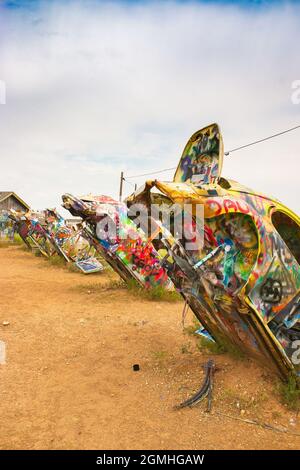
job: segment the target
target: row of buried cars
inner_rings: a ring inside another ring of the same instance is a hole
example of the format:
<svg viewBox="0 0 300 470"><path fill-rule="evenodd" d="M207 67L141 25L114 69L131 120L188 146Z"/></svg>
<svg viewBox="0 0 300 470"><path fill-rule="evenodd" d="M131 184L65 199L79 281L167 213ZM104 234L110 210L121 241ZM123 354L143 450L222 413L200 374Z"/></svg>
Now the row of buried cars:
<svg viewBox="0 0 300 470"><path fill-rule="evenodd" d="M74 263L82 272L87 273L97 272L103 270L103 266L97 257L94 249L83 235L83 228L80 223L68 224L64 218L54 209L46 209L43 211L29 211L25 213L18 212L14 210L10 210L8 216L14 223L14 232L17 232L20 237L28 248L34 252L38 252L47 258L57 255L61 256L66 262Z"/></svg>
<svg viewBox="0 0 300 470"><path fill-rule="evenodd" d="M77 197L67 193L62 196L63 207L82 220L80 228L69 228L55 210L44 211L45 224L29 216L12 213L18 232L27 245L39 244L48 257L53 250L70 261L87 267L84 272L100 271L102 267L96 255L98 252L125 282L135 281L145 288L176 288L201 324L203 333L212 340L236 349L260 362L286 381L290 376L299 377L300 367L300 218L278 201L254 191L221 176L224 150L222 137L218 124L212 124L192 135L185 147L172 182L149 180L123 202L118 202L107 196L89 196Z"/></svg>

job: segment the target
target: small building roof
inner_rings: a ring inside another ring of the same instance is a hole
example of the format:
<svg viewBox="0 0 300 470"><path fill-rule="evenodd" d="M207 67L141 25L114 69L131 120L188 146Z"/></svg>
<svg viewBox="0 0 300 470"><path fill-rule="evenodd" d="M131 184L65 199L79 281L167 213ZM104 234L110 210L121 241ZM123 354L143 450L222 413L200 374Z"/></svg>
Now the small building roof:
<svg viewBox="0 0 300 470"><path fill-rule="evenodd" d="M29 210L30 208L30 206L23 201L17 194L12 191L0 191L0 203L11 196L15 197L23 206Z"/></svg>

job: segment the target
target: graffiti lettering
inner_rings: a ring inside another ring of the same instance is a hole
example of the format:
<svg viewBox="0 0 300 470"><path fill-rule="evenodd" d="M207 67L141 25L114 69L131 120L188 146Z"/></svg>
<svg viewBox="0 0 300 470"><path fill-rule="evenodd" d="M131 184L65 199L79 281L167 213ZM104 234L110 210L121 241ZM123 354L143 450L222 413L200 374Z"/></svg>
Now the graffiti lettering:
<svg viewBox="0 0 300 470"><path fill-rule="evenodd" d="M237 206L235 202L231 200L227 199L225 199L224 202L224 207L227 214L231 208L232 209L236 212L237 210Z"/></svg>
<svg viewBox="0 0 300 470"><path fill-rule="evenodd" d="M222 206L218 201L211 199L207 201L207 203L215 213L215 215L219 215L222 211ZM213 205L214 206L215 204L216 208L214 209Z"/></svg>
<svg viewBox="0 0 300 470"><path fill-rule="evenodd" d="M237 204L237 208L242 212L246 214L248 214L250 210L247 204L247 203L244 202L245 206L243 207L242 208L242 203L241 201L237 201L236 204Z"/></svg>
<svg viewBox="0 0 300 470"><path fill-rule="evenodd" d="M246 201L235 201L231 199L226 199L219 201L212 199L207 199L207 203L216 216L221 214L224 208L226 213L231 212L240 212L251 215L258 229L261 229L262 225L260 218L256 212L250 207Z"/></svg>

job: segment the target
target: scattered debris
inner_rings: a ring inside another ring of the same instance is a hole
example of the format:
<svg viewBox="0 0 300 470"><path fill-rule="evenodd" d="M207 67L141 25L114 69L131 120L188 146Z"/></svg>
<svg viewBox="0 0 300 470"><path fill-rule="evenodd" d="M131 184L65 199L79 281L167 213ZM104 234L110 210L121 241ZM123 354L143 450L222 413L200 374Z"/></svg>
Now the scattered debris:
<svg viewBox="0 0 300 470"><path fill-rule="evenodd" d="M290 431L285 427L275 427L267 423L260 422L256 420L246 419L241 418L236 416L226 414L222 412L214 411L214 413L211 413L211 416L219 416L229 418L235 420L241 421L245 423L254 425L270 430L282 433L285 433L297 436L300 436L300 433L292 431Z"/></svg>
<svg viewBox="0 0 300 470"><path fill-rule="evenodd" d="M203 384L198 392L188 399L175 407L176 409L180 409L186 407L190 407L194 406L204 399L204 398L208 397L207 412L210 412L212 407L212 402L213 382L213 378L215 370L215 364L213 360L209 360L204 366L205 376Z"/></svg>

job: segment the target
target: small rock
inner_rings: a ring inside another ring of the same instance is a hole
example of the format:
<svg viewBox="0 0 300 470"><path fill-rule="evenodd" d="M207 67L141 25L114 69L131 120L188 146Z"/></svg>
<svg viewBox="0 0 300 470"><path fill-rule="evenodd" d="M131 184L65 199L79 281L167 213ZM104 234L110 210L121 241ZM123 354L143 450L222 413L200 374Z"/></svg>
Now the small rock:
<svg viewBox="0 0 300 470"><path fill-rule="evenodd" d="M87 293L90 294L91 294L91 290L88 290Z"/></svg>
<svg viewBox="0 0 300 470"><path fill-rule="evenodd" d="M241 409L240 413L242 417L245 413L245 410L243 409Z"/></svg>
<svg viewBox="0 0 300 470"><path fill-rule="evenodd" d="M290 426L296 426L296 422L294 418L290 418L289 422Z"/></svg>
<svg viewBox="0 0 300 470"><path fill-rule="evenodd" d="M11 324L10 323L9 321L3 321L2 325L3 323L3 326L7 326Z"/></svg>

